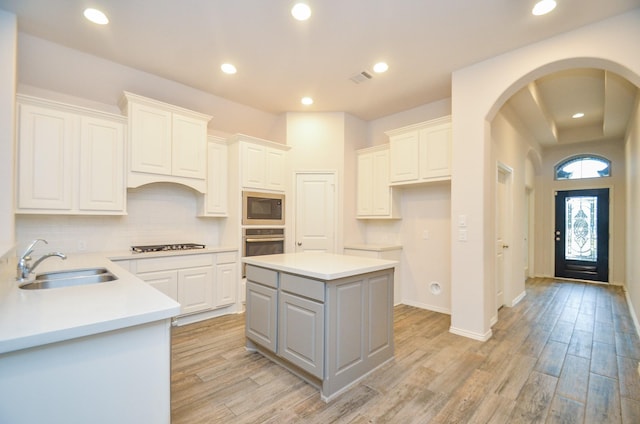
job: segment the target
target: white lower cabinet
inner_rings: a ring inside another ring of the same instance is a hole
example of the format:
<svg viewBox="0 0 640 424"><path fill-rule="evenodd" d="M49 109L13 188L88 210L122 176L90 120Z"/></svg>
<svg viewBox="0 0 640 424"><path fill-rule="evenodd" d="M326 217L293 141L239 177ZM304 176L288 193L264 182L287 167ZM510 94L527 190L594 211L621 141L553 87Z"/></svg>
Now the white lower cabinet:
<svg viewBox="0 0 640 424"><path fill-rule="evenodd" d="M188 269L178 271L178 301L181 305L181 314L188 314L210 309L215 306L213 300L214 270L212 266L207 267Z"/></svg>
<svg viewBox="0 0 640 424"><path fill-rule="evenodd" d="M150 258L141 258L125 261L115 261L121 266L133 273L144 281L181 304L181 316L189 315L228 307L235 304L237 298L238 276L237 251L215 253L195 254Z"/></svg>
<svg viewBox="0 0 640 424"><path fill-rule="evenodd" d="M178 300L178 276L176 271L161 271L159 272L154 272L138 274L138 277L166 295L175 300Z"/></svg>

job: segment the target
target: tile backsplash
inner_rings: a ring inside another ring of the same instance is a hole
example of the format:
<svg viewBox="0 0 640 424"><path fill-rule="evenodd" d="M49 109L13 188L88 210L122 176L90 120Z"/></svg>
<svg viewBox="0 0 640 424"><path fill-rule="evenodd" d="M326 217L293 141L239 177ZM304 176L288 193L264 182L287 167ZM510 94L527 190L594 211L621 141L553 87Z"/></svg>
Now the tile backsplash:
<svg viewBox="0 0 640 424"><path fill-rule="evenodd" d="M46 251L58 250L67 253L113 251L128 250L133 245L192 242L215 246L219 243L220 225L224 225L225 219L197 218L197 201L199 194L188 188L177 184L158 183L127 190L127 216L79 216L57 215L16 215L16 238L18 245L17 249L20 253L34 238L44 238L50 243L45 246L40 245L34 255L42 254Z"/></svg>

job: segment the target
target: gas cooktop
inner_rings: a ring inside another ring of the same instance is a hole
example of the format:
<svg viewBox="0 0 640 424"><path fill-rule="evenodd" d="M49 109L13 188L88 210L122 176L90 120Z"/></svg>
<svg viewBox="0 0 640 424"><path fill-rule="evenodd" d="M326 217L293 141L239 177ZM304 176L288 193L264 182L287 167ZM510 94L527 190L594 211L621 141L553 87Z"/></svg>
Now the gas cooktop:
<svg viewBox="0 0 640 424"><path fill-rule="evenodd" d="M180 243L178 244L149 245L139 246L132 246L131 249L134 253L142 253L151 252L168 251L183 250L200 249L204 249L205 245L201 244L189 243Z"/></svg>

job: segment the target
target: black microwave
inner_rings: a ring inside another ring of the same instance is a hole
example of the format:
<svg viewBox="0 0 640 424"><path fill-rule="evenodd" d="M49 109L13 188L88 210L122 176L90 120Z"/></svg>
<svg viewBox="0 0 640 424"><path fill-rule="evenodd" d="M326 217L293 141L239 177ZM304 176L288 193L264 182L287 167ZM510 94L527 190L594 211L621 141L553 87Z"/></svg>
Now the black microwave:
<svg viewBox="0 0 640 424"><path fill-rule="evenodd" d="M242 225L285 225L284 205L285 201L285 194L257 192L253 192L243 191L243 210Z"/></svg>

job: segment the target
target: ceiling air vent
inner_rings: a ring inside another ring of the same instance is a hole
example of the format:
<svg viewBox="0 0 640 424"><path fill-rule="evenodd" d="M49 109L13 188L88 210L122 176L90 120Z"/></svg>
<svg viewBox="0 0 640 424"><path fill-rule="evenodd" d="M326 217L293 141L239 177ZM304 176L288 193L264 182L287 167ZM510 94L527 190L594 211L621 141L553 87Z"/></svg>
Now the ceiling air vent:
<svg viewBox="0 0 640 424"><path fill-rule="evenodd" d="M350 79L353 83L358 84L365 82L372 79L372 75L365 71L360 72L360 73L353 75Z"/></svg>

